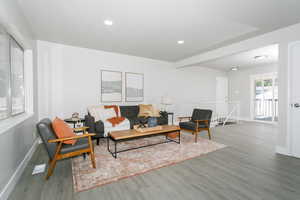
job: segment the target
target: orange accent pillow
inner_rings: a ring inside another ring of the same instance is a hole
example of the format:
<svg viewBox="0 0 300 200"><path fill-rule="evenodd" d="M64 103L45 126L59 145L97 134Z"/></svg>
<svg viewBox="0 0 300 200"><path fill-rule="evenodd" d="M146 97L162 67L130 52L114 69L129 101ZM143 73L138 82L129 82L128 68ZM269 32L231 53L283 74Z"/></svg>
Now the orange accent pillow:
<svg viewBox="0 0 300 200"><path fill-rule="evenodd" d="M53 129L55 133L58 138L64 138L76 136L76 135L73 131L68 125L67 123L57 117L53 120L52 125ZM76 140L69 140L62 142L66 144L72 144L73 146L76 142Z"/></svg>

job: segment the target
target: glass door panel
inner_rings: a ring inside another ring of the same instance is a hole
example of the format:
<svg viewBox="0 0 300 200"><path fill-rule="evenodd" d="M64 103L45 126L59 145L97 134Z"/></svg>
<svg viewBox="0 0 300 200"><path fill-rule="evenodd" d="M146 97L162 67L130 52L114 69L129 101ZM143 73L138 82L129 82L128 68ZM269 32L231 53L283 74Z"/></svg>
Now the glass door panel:
<svg viewBox="0 0 300 200"><path fill-rule="evenodd" d="M269 121L277 121L278 119L278 87L277 78L268 76L268 77L255 80L254 83L255 84L254 91L255 96L254 103L254 119L256 120Z"/></svg>

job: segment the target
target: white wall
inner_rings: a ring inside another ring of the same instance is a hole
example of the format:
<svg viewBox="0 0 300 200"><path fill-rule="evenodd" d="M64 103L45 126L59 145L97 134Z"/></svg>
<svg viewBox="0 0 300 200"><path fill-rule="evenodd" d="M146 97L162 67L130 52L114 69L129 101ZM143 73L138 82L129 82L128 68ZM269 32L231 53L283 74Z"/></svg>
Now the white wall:
<svg viewBox="0 0 300 200"><path fill-rule="evenodd" d="M279 92L279 132L277 142L277 148L278 152L282 153L286 152L290 152L290 147L288 139L288 120L289 104L288 75L287 71L288 65L288 44L291 42L300 40L300 24L296 24L291 26L268 33L224 47L201 54L179 61L173 65L177 67L195 65L204 61L215 59L241 52L273 44L279 44L279 55L278 70Z"/></svg>
<svg viewBox="0 0 300 200"><path fill-rule="evenodd" d="M36 138L35 131L35 126L37 118L37 107L36 100L37 95L36 91L37 87L36 73L33 73L33 82L34 86L32 92L34 96L33 100L36 106L33 107L34 114L27 117L25 121L21 120L22 122L15 126L13 126L2 133L3 127L0 129L0 151L2 154L0 157L0 199L5 199L13 187L15 182L20 174L16 175L18 171L17 170L20 165L31 148ZM36 62L35 41L33 40L33 36L23 15L16 1L6 0L1 0L0 5L0 22L10 34L14 36L21 45L27 50L32 50L34 55L33 60L34 64L33 67L33 71L36 71ZM32 71L26 71L26 74L30 73L31 76ZM27 83L28 76L25 77ZM3 128L7 128L7 125ZM0 125L4 122L3 120Z"/></svg>
<svg viewBox="0 0 300 200"><path fill-rule="evenodd" d="M240 118L246 120L251 120L250 105L251 91L252 93L250 86L250 76L254 75L261 74L276 72L278 71L278 65L276 64L271 64L273 65L269 65L253 67L245 69L240 69L242 70L228 72L229 84L229 100L232 101L239 101L240 103Z"/></svg>
<svg viewBox="0 0 300 200"><path fill-rule="evenodd" d="M225 77L227 76L225 72L199 66L191 67L180 69L175 70L172 78L172 99L174 99L174 105L170 106L170 110L174 112L176 116L190 116L192 113L194 107L212 109L214 112L216 108L215 102L216 100L216 77Z"/></svg>
<svg viewBox="0 0 300 200"><path fill-rule="evenodd" d="M82 48L46 42L42 41L38 41L39 68L40 96L40 118L60 116L63 117L70 117L73 112L78 112L82 115L86 113L87 106L100 104L100 76L101 70L110 70L128 72L144 73L144 103L152 102L159 103L161 96L168 92L171 67L171 63L136 57ZM123 88L124 95L125 88ZM123 95L123 102L125 98ZM123 83L125 78L123 77Z"/></svg>
<svg viewBox="0 0 300 200"><path fill-rule="evenodd" d="M69 117L74 112L78 112L83 116L86 112L87 106L101 104L100 99L100 70L103 69L127 72L131 72L144 73L144 103L160 104L162 96L169 96L173 99L174 105L168 108L177 113L191 113L192 109L191 104L197 102L215 100L215 82L216 76L225 76L225 74L216 70L198 67L179 70L173 68L172 63L149 59L107 52L64 45L42 41L38 41L39 85L39 117ZM119 103L123 105L127 103L123 94L123 102ZM130 104L139 104L139 102Z"/></svg>

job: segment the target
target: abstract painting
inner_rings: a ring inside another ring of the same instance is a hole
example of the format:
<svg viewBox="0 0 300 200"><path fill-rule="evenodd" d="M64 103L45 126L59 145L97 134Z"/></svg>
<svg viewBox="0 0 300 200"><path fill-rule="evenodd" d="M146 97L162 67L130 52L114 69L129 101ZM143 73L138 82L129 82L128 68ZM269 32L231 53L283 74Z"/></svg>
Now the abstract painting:
<svg viewBox="0 0 300 200"><path fill-rule="evenodd" d="M101 102L121 102L122 100L122 72L114 71L101 70Z"/></svg>
<svg viewBox="0 0 300 200"><path fill-rule="evenodd" d="M124 75L126 75L126 101L129 102L139 102L143 101L144 97L144 76L143 74L135 73L130 73L128 72Z"/></svg>

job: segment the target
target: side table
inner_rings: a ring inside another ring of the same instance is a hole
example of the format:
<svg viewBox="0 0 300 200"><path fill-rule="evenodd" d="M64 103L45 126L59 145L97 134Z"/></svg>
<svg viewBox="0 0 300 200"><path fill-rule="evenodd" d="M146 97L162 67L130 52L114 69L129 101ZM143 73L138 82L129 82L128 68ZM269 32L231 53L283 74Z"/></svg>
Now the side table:
<svg viewBox="0 0 300 200"><path fill-rule="evenodd" d="M172 117L172 125L174 125L174 113L172 112L167 112L168 116L171 115Z"/></svg>
<svg viewBox="0 0 300 200"><path fill-rule="evenodd" d="M79 123L84 123L85 121L85 119L81 118L76 119L70 118L66 118L68 119L64 119L65 122L71 124L73 124L73 128L76 128L76 124Z"/></svg>

